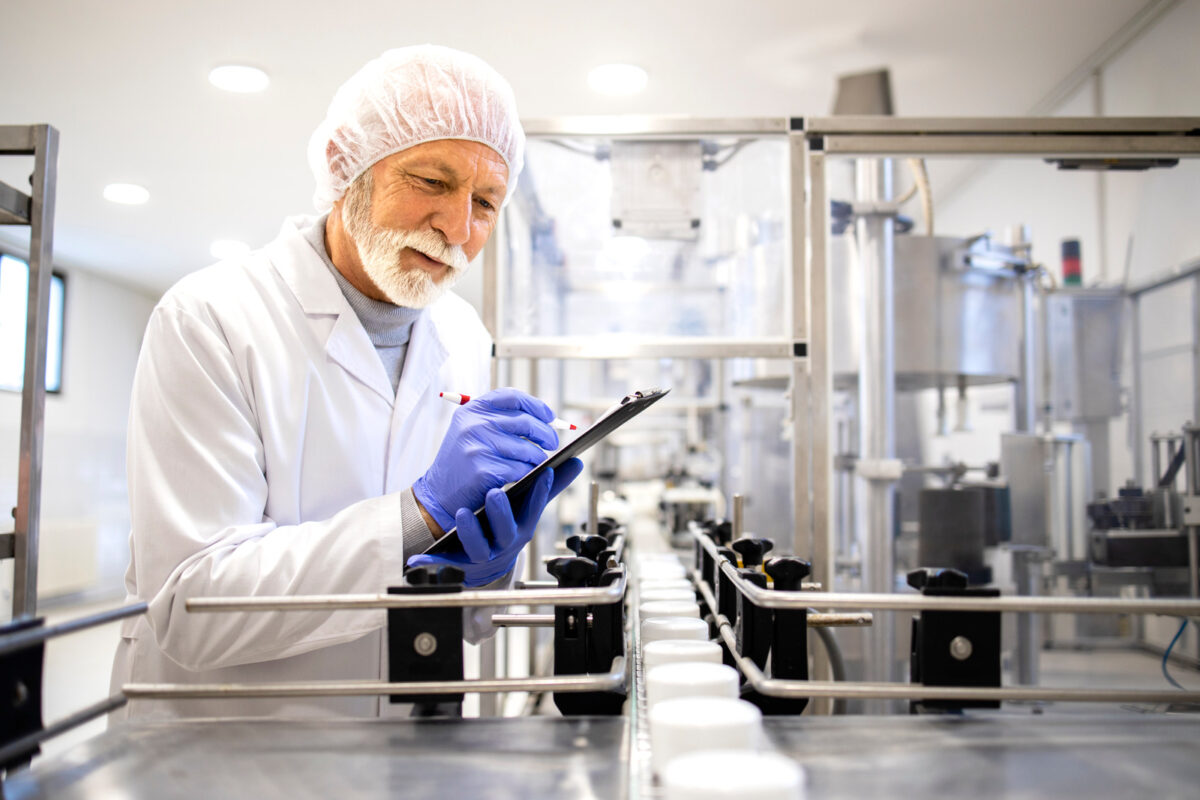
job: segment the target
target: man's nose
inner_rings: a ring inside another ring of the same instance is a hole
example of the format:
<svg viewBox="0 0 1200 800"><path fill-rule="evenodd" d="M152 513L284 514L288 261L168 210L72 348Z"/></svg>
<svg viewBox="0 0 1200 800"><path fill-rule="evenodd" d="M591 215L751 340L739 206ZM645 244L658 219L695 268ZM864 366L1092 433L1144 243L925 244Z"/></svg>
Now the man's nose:
<svg viewBox="0 0 1200 800"><path fill-rule="evenodd" d="M472 208L472 199L468 192L465 198L456 194L446 199L441 205L432 222L434 228L440 232L449 246L462 246L466 244L470 236Z"/></svg>

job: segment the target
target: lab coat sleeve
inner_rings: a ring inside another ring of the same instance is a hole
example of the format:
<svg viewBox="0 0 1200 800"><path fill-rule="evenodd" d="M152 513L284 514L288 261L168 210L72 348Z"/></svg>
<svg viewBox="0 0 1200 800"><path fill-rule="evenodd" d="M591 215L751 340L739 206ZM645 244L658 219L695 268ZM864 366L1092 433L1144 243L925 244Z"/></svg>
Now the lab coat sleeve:
<svg viewBox="0 0 1200 800"><path fill-rule="evenodd" d="M186 669L210 669L282 658L353 640L385 625L384 610L227 613L188 613L186 598L205 596L259 596L381 592L400 582L404 565L399 494L391 494L355 502L329 519L284 526L266 517L267 485L263 447L249 391L218 323L178 307L160 305L151 316L135 377L128 438L128 472L137 595L149 603L148 620L161 651Z"/></svg>
<svg viewBox="0 0 1200 800"><path fill-rule="evenodd" d="M480 608L464 609L464 639L475 644L495 634L496 629L491 623L491 616L495 613L504 613L508 606L490 606ZM513 588L516 576L524 573L526 554L523 550L518 556L513 569L507 574L480 588L484 590L508 590Z"/></svg>

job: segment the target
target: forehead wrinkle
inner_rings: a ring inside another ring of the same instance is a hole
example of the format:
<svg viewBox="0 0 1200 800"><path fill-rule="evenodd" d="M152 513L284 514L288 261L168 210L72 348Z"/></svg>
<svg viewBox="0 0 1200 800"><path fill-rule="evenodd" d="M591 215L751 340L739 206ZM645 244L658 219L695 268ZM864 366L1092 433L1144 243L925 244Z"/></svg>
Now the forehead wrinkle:
<svg viewBox="0 0 1200 800"><path fill-rule="evenodd" d="M433 169L457 183L465 182L462 175L447 162L436 156L417 156L410 162L400 162L395 165L396 169L403 172L412 169ZM506 188L507 184L496 185L488 184L474 187L476 193L490 194L493 198L501 196L504 190L501 186ZM475 162L477 166L476 172L489 171L486 167L478 168L478 161L490 161L490 159L479 158Z"/></svg>

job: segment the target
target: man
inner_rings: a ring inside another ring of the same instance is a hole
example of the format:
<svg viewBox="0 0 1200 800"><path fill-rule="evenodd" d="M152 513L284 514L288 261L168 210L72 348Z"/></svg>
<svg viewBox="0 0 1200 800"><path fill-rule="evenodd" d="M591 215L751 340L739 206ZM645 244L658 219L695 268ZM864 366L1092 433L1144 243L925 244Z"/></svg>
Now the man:
<svg viewBox="0 0 1200 800"><path fill-rule="evenodd" d="M522 167L524 140L511 89L496 72L472 55L427 45L390 51L365 66L338 91L309 145L309 160L318 184L314 202L328 216L288 219L277 239L260 251L189 275L164 296L149 321L135 379L127 445L132 524L128 594L149 603L147 616L126 621L114 666L114 686L132 682L231 683L290 680L379 679L385 674L384 611L187 613L187 597L377 593L400 583L406 563L457 563L472 586L508 586L518 554L530 537L545 504L580 472L577 459L542 478L523 508L512 509L500 487L524 474L558 444L545 403L511 389L487 393L491 340L471 306L447 291L490 237ZM135 715L378 715L389 707L376 697L133 703ZM415 556L457 523L463 547L446 557ZM495 542L486 541L470 512L485 505ZM438 398L440 390L479 396L458 410ZM491 631L478 612L466 620L471 639Z"/></svg>

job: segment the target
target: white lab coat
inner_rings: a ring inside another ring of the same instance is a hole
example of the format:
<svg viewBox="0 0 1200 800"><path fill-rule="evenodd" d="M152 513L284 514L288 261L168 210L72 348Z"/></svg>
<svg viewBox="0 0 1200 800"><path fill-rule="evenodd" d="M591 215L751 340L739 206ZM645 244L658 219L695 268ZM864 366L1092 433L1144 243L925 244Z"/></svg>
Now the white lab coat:
<svg viewBox="0 0 1200 800"><path fill-rule="evenodd" d="M299 231L305 220L295 219L263 250L190 274L166 294L150 317L134 383L128 439L128 479L132 512L131 563L126 580L130 598L149 602L149 614L125 621L112 677L115 688L126 682L209 683L381 678L386 658L383 611L188 613L183 606L188 597L376 593L401 582L403 564L399 497L431 464L455 409L437 397L439 390L479 394L489 385L490 336L469 304L449 292L415 322L398 390L395 394L380 358L329 270ZM372 716L389 711L376 697L276 700L134 701L129 714L136 716ZM486 632L467 615L474 639Z"/></svg>

